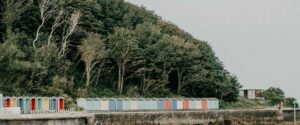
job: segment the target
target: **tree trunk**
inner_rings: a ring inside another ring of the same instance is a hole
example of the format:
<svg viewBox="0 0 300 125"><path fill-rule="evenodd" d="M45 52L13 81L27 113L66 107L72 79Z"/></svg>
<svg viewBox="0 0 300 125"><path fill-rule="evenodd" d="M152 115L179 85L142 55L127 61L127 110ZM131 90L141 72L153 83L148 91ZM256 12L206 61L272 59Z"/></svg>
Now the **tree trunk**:
<svg viewBox="0 0 300 125"><path fill-rule="evenodd" d="M53 35L54 31L54 29L52 28L48 38L48 42L47 45L49 48L51 41L51 39Z"/></svg>
<svg viewBox="0 0 300 125"><path fill-rule="evenodd" d="M145 73L143 74L142 87L142 94L145 95Z"/></svg>
<svg viewBox="0 0 300 125"><path fill-rule="evenodd" d="M120 94L122 94L124 83L125 67L125 63L122 64L122 69L121 82L121 89L120 87L121 91L120 89Z"/></svg>
<svg viewBox="0 0 300 125"><path fill-rule="evenodd" d="M180 95L183 84L182 78L183 76L183 69L181 72L178 68L177 72L178 78L177 94Z"/></svg>
<svg viewBox="0 0 300 125"><path fill-rule="evenodd" d="M36 42L38 39L40 34L39 33L45 22L43 19L42 22L40 26L38 28L36 32L36 36L32 43L33 45L34 50L36 50Z"/></svg>
<svg viewBox="0 0 300 125"><path fill-rule="evenodd" d="M122 68L121 70L121 64L119 64L118 67L118 83L117 87L119 87L117 89L120 95L121 93L121 88L120 90L121 86L121 74L122 70L121 72Z"/></svg>
<svg viewBox="0 0 300 125"><path fill-rule="evenodd" d="M88 66L86 67L87 71L86 70L87 74L86 72L86 79L87 77L86 82L86 88L88 88L90 83L90 70Z"/></svg>

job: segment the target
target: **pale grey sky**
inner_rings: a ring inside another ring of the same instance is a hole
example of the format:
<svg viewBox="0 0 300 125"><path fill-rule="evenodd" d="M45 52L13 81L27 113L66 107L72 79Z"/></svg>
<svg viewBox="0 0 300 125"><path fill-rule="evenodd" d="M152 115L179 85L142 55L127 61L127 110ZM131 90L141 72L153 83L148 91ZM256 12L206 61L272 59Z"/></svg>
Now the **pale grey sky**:
<svg viewBox="0 0 300 125"><path fill-rule="evenodd" d="M172 22L191 34L198 39L206 41L212 46L217 55L229 71L237 76L244 88L261 88L265 89L271 86L283 88L287 96L292 96L300 99L300 37L300 0L125 0L134 4L145 6L148 10L152 10L164 19Z"/></svg>

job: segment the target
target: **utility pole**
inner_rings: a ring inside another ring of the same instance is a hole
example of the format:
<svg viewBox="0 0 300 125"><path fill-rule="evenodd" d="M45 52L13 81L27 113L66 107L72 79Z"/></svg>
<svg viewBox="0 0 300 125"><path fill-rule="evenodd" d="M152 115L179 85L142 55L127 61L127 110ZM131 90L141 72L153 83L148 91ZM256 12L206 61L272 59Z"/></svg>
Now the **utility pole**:
<svg viewBox="0 0 300 125"><path fill-rule="evenodd" d="M298 124L297 123L296 114L296 105L297 103L296 98L293 102L294 110L294 125Z"/></svg>

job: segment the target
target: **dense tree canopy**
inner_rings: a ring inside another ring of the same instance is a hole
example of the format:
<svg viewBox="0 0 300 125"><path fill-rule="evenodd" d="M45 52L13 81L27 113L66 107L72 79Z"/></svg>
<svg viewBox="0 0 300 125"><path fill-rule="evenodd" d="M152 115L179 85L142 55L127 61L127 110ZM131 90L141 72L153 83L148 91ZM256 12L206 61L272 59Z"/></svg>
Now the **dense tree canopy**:
<svg viewBox="0 0 300 125"><path fill-rule="evenodd" d="M279 103L284 102L285 98L285 93L279 88L273 87L271 87L269 88L263 92L263 97L267 100L269 100L272 105L281 104Z"/></svg>
<svg viewBox="0 0 300 125"><path fill-rule="evenodd" d="M174 96L197 97L216 97L226 101L236 101L238 94L239 84L238 79L227 71L210 46L207 42L196 39L172 23L164 21L158 16L142 7L138 7L122 0L29 0L25 2L18 0L0 0L0 92L9 95L41 95L54 96L63 95L72 97L121 96L140 97L165 97ZM15 6L7 6L11 3ZM6 15L13 15L12 18Z"/></svg>

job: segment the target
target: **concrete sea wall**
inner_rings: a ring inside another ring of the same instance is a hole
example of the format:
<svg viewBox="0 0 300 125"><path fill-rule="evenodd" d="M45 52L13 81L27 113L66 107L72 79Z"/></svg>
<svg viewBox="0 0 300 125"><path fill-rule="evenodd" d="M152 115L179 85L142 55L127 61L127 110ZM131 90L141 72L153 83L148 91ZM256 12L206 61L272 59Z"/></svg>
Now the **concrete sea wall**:
<svg viewBox="0 0 300 125"><path fill-rule="evenodd" d="M76 112L72 113L60 113L40 114L33 114L13 115L0 115L0 125L92 125L94 122L93 118L94 118L93 114L84 113L82 112Z"/></svg>
<svg viewBox="0 0 300 125"><path fill-rule="evenodd" d="M44 119L28 120L2 120L0 121L0 125L87 125L87 123L86 119L81 119L78 118L74 119L50 119L46 120Z"/></svg>
<svg viewBox="0 0 300 125"><path fill-rule="evenodd" d="M105 125L170 125L183 125L181 124L190 125L294 125L293 120L294 116L293 110L286 110L282 111L276 110L252 110L220 110L198 111L171 111L157 112L151 111L129 112L110 112L88 113L79 112L75 113L55 114L49 114L45 115L41 114L30 115L10 116L0 116L0 125ZM300 115L300 110L297 110L297 118L300 122Z"/></svg>
<svg viewBox="0 0 300 125"><path fill-rule="evenodd" d="M130 112L126 113L122 112L123 113L96 113L94 118L97 123L108 124L125 124L129 125L140 124L148 124L159 125L170 124L174 125L179 124L187 124L210 125L226 125L255 124L261 124L259 125L268 124L277 124L283 122L283 118L279 111L275 110L212 110L210 111L178 111L174 112L170 111L164 112Z"/></svg>

